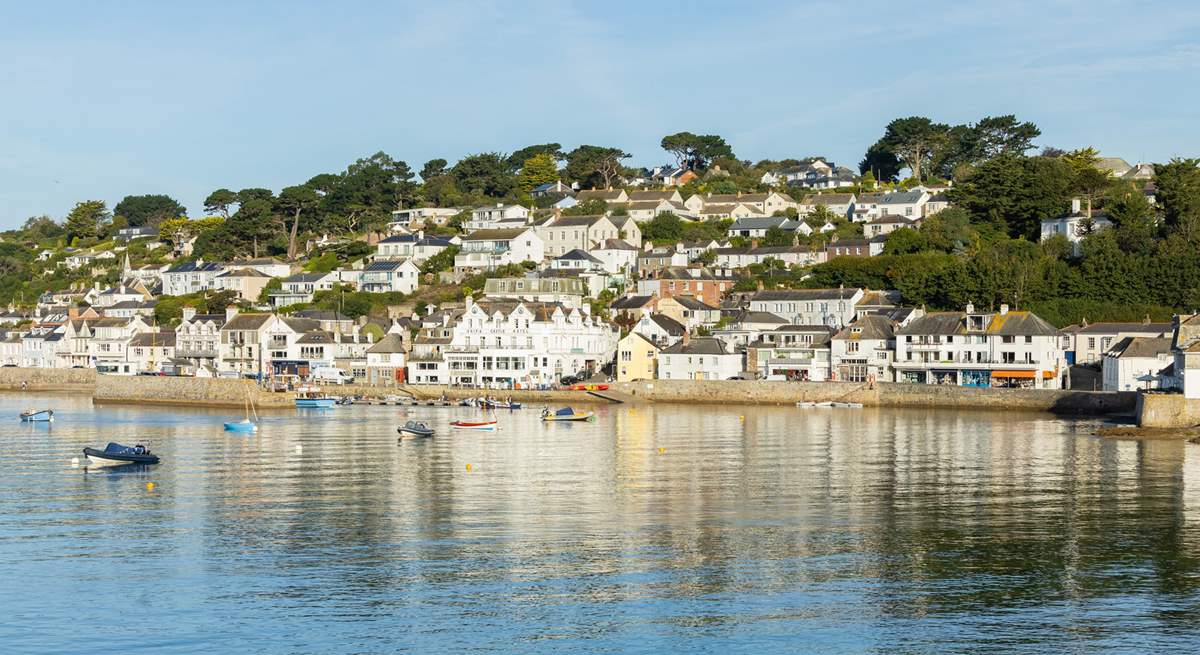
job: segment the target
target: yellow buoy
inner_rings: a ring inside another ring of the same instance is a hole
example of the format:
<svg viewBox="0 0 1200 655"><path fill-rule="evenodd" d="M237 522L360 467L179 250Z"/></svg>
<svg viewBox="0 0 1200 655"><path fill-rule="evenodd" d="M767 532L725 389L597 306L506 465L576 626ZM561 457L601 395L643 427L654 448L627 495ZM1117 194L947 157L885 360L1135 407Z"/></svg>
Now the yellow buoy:
<svg viewBox="0 0 1200 655"><path fill-rule="evenodd" d="M664 454L665 452L665 448L661 447L657 449L659 454Z"/></svg>
<svg viewBox="0 0 1200 655"><path fill-rule="evenodd" d="M471 470L472 472L472 466L469 462L465 467L466 471L470 472Z"/></svg>
<svg viewBox="0 0 1200 655"><path fill-rule="evenodd" d="M740 415L739 418L740 421L744 421L745 419L744 415Z"/></svg>
<svg viewBox="0 0 1200 655"><path fill-rule="evenodd" d="M156 485L152 482L147 482L146 485L146 489L149 491L153 491Z"/></svg>

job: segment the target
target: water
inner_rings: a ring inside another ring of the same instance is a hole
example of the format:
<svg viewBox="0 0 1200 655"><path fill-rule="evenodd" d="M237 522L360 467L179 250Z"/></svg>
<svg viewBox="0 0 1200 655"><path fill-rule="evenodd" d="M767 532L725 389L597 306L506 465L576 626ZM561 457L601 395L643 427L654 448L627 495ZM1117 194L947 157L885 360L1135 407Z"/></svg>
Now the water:
<svg viewBox="0 0 1200 655"><path fill-rule="evenodd" d="M226 434L220 424L239 412L126 407L92 407L86 398L0 396L0 417L6 417L0 484L0 651L15 653L257 652L265 653L522 652L1094 653L1193 652L1200 648L1200 446L1172 442L1107 441L1088 436L1094 424L1023 414L680 407L600 408L596 423L543 425L532 410L502 414L498 433L450 433L444 423L473 409L359 407L270 413L257 437ZM165 462L145 470L72 469L70 459L109 440L149 443ZM406 413L444 428L435 440L397 443L395 429ZM57 409L54 426L18 424L20 409L45 405Z"/></svg>

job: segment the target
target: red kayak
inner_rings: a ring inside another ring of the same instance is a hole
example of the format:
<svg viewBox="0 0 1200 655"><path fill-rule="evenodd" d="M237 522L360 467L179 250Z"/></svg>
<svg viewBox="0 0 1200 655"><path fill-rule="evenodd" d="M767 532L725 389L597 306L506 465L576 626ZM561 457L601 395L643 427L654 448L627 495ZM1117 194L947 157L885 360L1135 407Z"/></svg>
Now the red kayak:
<svg viewBox="0 0 1200 655"><path fill-rule="evenodd" d="M457 420L451 422L450 425L454 428L476 430L484 430L486 431L495 430L497 422L496 420L486 421L469 421Z"/></svg>

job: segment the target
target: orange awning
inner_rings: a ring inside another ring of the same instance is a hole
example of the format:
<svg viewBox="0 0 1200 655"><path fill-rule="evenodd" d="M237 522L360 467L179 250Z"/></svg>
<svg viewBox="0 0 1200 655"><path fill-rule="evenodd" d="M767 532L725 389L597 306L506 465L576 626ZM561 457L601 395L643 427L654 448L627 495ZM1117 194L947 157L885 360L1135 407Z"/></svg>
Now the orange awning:
<svg viewBox="0 0 1200 655"><path fill-rule="evenodd" d="M992 371L991 376L994 377L1031 379L1035 378L1035 371L1009 370L999 370L997 371Z"/></svg>

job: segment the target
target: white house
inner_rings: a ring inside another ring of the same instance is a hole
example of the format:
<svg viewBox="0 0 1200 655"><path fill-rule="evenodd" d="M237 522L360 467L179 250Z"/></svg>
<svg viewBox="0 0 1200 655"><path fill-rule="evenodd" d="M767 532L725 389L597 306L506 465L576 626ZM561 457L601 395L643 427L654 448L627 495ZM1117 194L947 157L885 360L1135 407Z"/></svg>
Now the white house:
<svg viewBox="0 0 1200 655"><path fill-rule="evenodd" d="M170 268L163 272L163 294L177 296L209 290L215 288L215 277L226 269L219 264L198 260L193 262L187 262Z"/></svg>
<svg viewBox="0 0 1200 655"><path fill-rule="evenodd" d="M683 339L688 332L687 327L674 319L659 313L646 313L631 327L631 332L638 334L661 348L672 345Z"/></svg>
<svg viewBox="0 0 1200 655"><path fill-rule="evenodd" d="M454 208L421 207L417 208L395 210L391 212L392 217L388 229L393 232L404 230L417 226L422 226L430 224L444 225L451 218L457 215L461 210Z"/></svg>
<svg viewBox="0 0 1200 655"><path fill-rule="evenodd" d="M1039 317L1027 311L1010 311L1007 305L1002 305L998 313L980 313L969 303L965 312L934 312L917 318L896 331L896 350L893 364L898 382L988 387L1061 388L1066 366L1060 331Z"/></svg>
<svg viewBox="0 0 1200 655"><path fill-rule="evenodd" d="M853 322L856 314L856 305L863 296L863 290L858 288L848 289L808 289L760 291L751 296L749 306L750 311L765 312L779 316L792 324L803 325L823 325L834 328L841 328Z"/></svg>
<svg viewBox="0 0 1200 655"><path fill-rule="evenodd" d="M405 372L407 364L407 355L401 335L392 333L386 335L378 342L370 346L366 351L366 363L367 383L375 385L391 385L405 382Z"/></svg>
<svg viewBox="0 0 1200 655"><path fill-rule="evenodd" d="M423 230L416 233L394 235L377 242L375 259L411 259L417 263L421 263L454 245L458 245L462 240L458 237L444 237L426 236Z"/></svg>
<svg viewBox="0 0 1200 655"><path fill-rule="evenodd" d="M269 278L282 278L290 275L292 270L291 264L269 257L261 257L257 258L242 260L235 260L227 264L225 268L231 269L247 268L258 271Z"/></svg>
<svg viewBox="0 0 1200 655"><path fill-rule="evenodd" d="M1173 362L1175 386L1181 390L1186 399L1200 399L1200 313L1191 315L1176 315L1173 320L1172 341L1171 345L1174 358Z"/></svg>
<svg viewBox="0 0 1200 655"><path fill-rule="evenodd" d="M589 254L599 260L602 264L603 270L611 274L625 273L627 274L635 268L640 249L620 239L608 239L601 245L590 250Z"/></svg>
<svg viewBox="0 0 1200 655"><path fill-rule="evenodd" d="M717 339L709 337L690 339L686 337L677 343L662 350L658 356L658 379L691 380L726 380L741 376L744 368L744 357L742 353L727 350L723 343Z"/></svg>
<svg viewBox="0 0 1200 655"><path fill-rule="evenodd" d="M492 206L486 206L478 208L472 210L471 217L464 225L465 230L479 230L499 228L503 224L527 224L530 214L529 208L519 205L498 203Z"/></svg>
<svg viewBox="0 0 1200 655"><path fill-rule="evenodd" d="M591 216L572 216L556 217L536 227L536 231L543 241L546 255L552 257L562 255L572 250L578 249L587 251L611 239L621 238L620 229L607 215L593 215Z"/></svg>
<svg viewBox="0 0 1200 655"><path fill-rule="evenodd" d="M1126 391L1159 389L1171 386L1170 381L1172 376L1168 374L1173 364L1174 356L1171 350L1171 337L1125 337L1104 354L1102 366L1104 391Z"/></svg>
<svg viewBox="0 0 1200 655"><path fill-rule="evenodd" d="M361 291L376 293L389 292L395 292L410 294L416 290L419 284L420 269L409 259L403 260L384 260L376 261L368 265L362 270L359 285Z"/></svg>
<svg viewBox="0 0 1200 655"><path fill-rule="evenodd" d="M472 270L487 271L509 263L519 263L527 261L538 263L544 259L545 251L544 242L533 227L492 229L477 230L464 237L461 250L455 257L455 270L460 272Z"/></svg>
<svg viewBox="0 0 1200 655"><path fill-rule="evenodd" d="M339 279L338 274L333 272L325 273L302 273L290 276L282 281L280 290L268 293L272 306L279 307L302 303L312 302L315 292L332 289Z"/></svg>
<svg viewBox="0 0 1200 655"><path fill-rule="evenodd" d="M1059 234L1071 242L1074 250L1078 254L1081 242L1088 235L1098 231L1111 228L1113 224L1107 215L1094 211L1090 217L1080 209L1080 200L1076 197L1072 202L1071 212L1065 216L1042 219L1041 224L1041 240L1045 241Z"/></svg>
<svg viewBox="0 0 1200 655"><path fill-rule="evenodd" d="M837 380L861 382L866 381L890 381L894 377L892 366L895 349L895 337L893 323L888 317L880 315L864 315L837 332L831 339L831 368Z"/></svg>
<svg viewBox="0 0 1200 655"><path fill-rule="evenodd" d="M554 270L577 271L587 271L596 272L605 270L604 262L585 251L580 249L573 249L550 261L550 268Z"/></svg>

